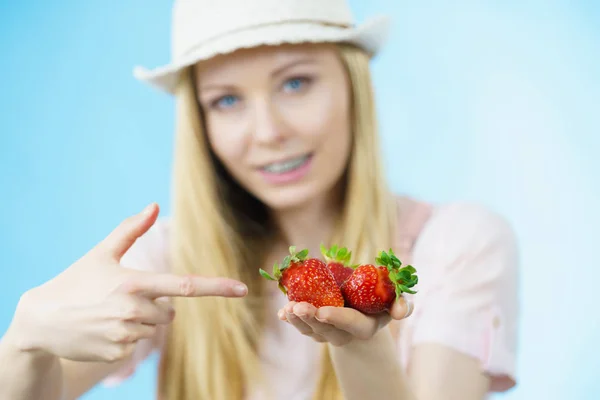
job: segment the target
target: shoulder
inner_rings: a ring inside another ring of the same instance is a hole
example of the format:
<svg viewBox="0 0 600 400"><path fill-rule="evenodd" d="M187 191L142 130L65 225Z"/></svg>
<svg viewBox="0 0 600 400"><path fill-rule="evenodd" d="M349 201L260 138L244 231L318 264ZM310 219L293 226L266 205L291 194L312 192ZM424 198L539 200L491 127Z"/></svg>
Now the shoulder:
<svg viewBox="0 0 600 400"><path fill-rule="evenodd" d="M169 269L168 255L169 245L169 240L171 221L170 217L159 217L152 227L135 242L122 258L121 263L124 267L138 270L160 272L167 272Z"/></svg>
<svg viewBox="0 0 600 400"><path fill-rule="evenodd" d="M425 242L431 245L450 247L482 245L498 242L510 243L515 241L515 232L506 217L491 209L480 204L467 202L453 202L441 204L431 205L431 214L423 229L419 239L421 243Z"/></svg>
<svg viewBox="0 0 600 400"><path fill-rule="evenodd" d="M505 301L516 301L518 289L519 259L518 241L514 230L506 217L491 209L479 204L463 202L433 205L430 217L418 237L413 250L413 261L422 274L424 292L445 288L465 296L483 296L487 293L503 294Z"/></svg>
<svg viewBox="0 0 600 400"><path fill-rule="evenodd" d="M455 279L466 273L474 278L480 275L487 275L488 279L493 276L497 279L504 277L514 281L518 264L518 243L516 234L509 220L497 211L478 203L462 201L442 203L437 204L415 199L413 209L422 209L421 214L426 214L419 233L415 238L412 252L413 263L423 266L422 271L425 275L433 274L437 280L451 273Z"/></svg>
<svg viewBox="0 0 600 400"><path fill-rule="evenodd" d="M431 250L433 246L438 251L448 250L452 248L482 246L495 242L503 242L507 245L515 244L516 240L516 235L511 225L506 217L495 211L478 203L462 201L458 201L443 203L435 203L416 198L404 196L396 196L399 213L398 223L400 228L399 234L411 237L415 247L413 252L424 246Z"/></svg>

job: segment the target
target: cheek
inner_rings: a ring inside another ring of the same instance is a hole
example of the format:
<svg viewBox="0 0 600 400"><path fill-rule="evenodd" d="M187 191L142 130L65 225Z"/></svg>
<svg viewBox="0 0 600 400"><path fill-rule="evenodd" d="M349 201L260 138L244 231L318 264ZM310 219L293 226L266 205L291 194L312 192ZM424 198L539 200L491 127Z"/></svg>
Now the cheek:
<svg viewBox="0 0 600 400"><path fill-rule="evenodd" d="M209 143L213 151L223 164L235 175L236 168L240 168L240 161L245 155L247 147L247 140L244 134L242 124L236 124L225 121L216 117L207 117L207 135Z"/></svg>
<svg viewBox="0 0 600 400"><path fill-rule="evenodd" d="M330 116L329 120L330 128L322 139L320 147L321 154L320 161L320 166L323 170L327 170L331 175L330 179L337 180L346 168L350 152L351 142L351 131L348 119L347 112L340 111Z"/></svg>
<svg viewBox="0 0 600 400"><path fill-rule="evenodd" d="M340 179L347 166L351 143L351 135L349 102L348 97L344 90L338 89L336 92L337 96L331 96L323 106L320 117L323 128L320 130L321 134L319 148L321 153L318 162L319 168L329 185L334 184Z"/></svg>
<svg viewBox="0 0 600 400"><path fill-rule="evenodd" d="M315 144L322 156L323 161L327 163L337 174L345 165L350 147L351 135L349 117L349 102L345 91L339 88L332 89L327 95L320 96L313 104L313 109L310 117L306 119L306 124L310 124L310 131L314 133Z"/></svg>
<svg viewBox="0 0 600 400"><path fill-rule="evenodd" d="M321 89L302 101L302 104L288 104L288 109L285 113L289 116L288 121L293 122L293 131L311 141L315 146L320 147L334 145L336 142L343 147L344 143L349 140L348 102L346 94L339 95L344 91L336 87Z"/></svg>

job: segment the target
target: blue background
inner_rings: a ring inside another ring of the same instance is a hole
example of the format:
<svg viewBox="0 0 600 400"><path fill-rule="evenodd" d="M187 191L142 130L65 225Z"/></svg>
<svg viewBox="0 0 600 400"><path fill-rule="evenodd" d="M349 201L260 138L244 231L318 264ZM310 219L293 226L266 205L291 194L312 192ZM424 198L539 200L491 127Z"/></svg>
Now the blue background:
<svg viewBox="0 0 600 400"><path fill-rule="evenodd" d="M595 256L600 220L600 162L595 157L600 147L600 1L454 1L436 0L413 2L351 0L358 21L374 13L390 13L395 21L389 44L373 64L386 159L393 188L434 201L465 199L481 202L506 215L516 227L522 247L522 303L518 387L498 399L600 399L600 318L595 293L600 276ZM134 65L158 66L169 58L170 2L75 0L0 2L0 264L4 277L0 282L0 333L6 329L21 293L59 273L95 244L123 218L156 200L168 214L172 141L173 99L135 81L130 74ZM115 390L98 387L82 398L88 400L153 399L155 357L144 364L132 379Z"/></svg>

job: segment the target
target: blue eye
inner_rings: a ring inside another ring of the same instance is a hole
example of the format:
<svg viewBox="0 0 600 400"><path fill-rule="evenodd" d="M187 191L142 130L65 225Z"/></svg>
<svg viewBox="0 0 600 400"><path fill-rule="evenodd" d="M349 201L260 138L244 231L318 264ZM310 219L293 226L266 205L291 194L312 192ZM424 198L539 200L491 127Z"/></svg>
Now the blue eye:
<svg viewBox="0 0 600 400"><path fill-rule="evenodd" d="M227 95L222 97L215 102L215 105L220 108L227 108L231 107L235 105L237 101L237 97L232 95Z"/></svg>
<svg viewBox="0 0 600 400"><path fill-rule="evenodd" d="M305 84L307 80L308 79L298 78L294 78L287 81L286 81L284 85L286 89L288 89L292 91L297 91L302 89Z"/></svg>

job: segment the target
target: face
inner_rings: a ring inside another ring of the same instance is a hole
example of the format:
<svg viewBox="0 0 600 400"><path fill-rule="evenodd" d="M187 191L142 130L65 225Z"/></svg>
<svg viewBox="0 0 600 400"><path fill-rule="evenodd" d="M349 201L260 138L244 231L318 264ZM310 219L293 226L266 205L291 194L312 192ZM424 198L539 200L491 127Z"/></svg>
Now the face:
<svg viewBox="0 0 600 400"><path fill-rule="evenodd" d="M272 209L282 209L300 207L332 195L345 170L350 150L350 91L346 73L334 47L327 45L291 45L246 49L199 64L196 71L198 97L205 116L208 139L213 150L228 171L242 186Z"/></svg>

